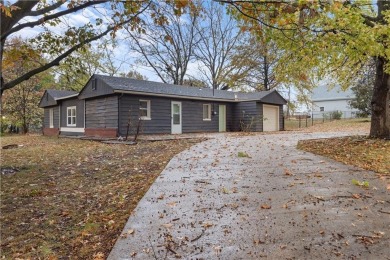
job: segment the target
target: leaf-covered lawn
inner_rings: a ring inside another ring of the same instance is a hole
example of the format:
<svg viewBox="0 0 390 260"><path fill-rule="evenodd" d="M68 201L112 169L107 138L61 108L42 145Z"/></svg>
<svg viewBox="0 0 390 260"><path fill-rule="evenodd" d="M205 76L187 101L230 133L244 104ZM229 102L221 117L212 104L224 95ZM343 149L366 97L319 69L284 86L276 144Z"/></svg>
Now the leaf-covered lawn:
<svg viewBox="0 0 390 260"><path fill-rule="evenodd" d="M1 138L1 145L15 144L22 145L15 149L1 150L1 166L2 170L1 183L1 256L9 259L22 258L67 258L78 259L105 258L113 246L130 214L155 179L173 156L197 142L193 140L178 140L159 142L143 142L133 146L105 144L91 141L39 136L12 136ZM7 169L16 172L3 174Z"/></svg>
<svg viewBox="0 0 390 260"><path fill-rule="evenodd" d="M381 174L390 174L390 141L382 139L372 139L361 136L353 136L349 137L335 138L299 141L297 148L310 152L328 157L346 164L357 166L361 168L374 171Z"/></svg>

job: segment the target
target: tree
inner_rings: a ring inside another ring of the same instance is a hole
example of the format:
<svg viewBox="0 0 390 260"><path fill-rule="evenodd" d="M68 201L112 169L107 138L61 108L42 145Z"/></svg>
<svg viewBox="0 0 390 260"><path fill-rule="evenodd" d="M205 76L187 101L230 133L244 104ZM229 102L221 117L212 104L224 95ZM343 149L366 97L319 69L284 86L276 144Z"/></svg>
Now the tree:
<svg viewBox="0 0 390 260"><path fill-rule="evenodd" d="M44 52L55 57L45 63L31 69L22 75L5 81L2 74L3 71L1 67L1 94L5 90L13 87L37 74L55 66L58 66L60 62L71 54L85 45L101 38L109 33L113 36L118 29L125 25L132 26L136 26L140 21L138 15L151 5L152 1L112 1L108 4L109 1L88 1L84 0L67 2L63 1L18 1L8 6L4 5L4 1L0 1L1 17L1 45L0 54L2 62L5 43L14 33L19 33L26 28L39 28L42 32L35 37L31 41ZM98 12L96 7L105 8L109 15L103 18L91 19L86 23L78 27L70 25L69 17L79 11L88 9L92 12ZM61 26L65 26L65 30L54 33L49 29L49 26ZM28 20L24 19L29 16Z"/></svg>
<svg viewBox="0 0 390 260"><path fill-rule="evenodd" d="M188 5L183 8L181 16L176 16L177 10L174 4L167 4L160 7L160 10L152 9L145 21L140 31L128 30L130 49L140 55L138 62L143 65L150 67L164 83L170 83L182 85L187 71L188 65L193 56L193 48L197 37L195 29L195 25L199 17L199 10L198 5L188 1Z"/></svg>
<svg viewBox="0 0 390 260"><path fill-rule="evenodd" d="M45 72L38 75L35 75L28 80L21 83L17 86L11 89L4 94L4 101L3 108L1 112L1 116L7 118L7 120L11 125L21 127L23 134L28 133L31 126L38 126L41 124L42 110L37 107L43 93L43 89L54 84L54 76L48 71ZM9 45L5 46L4 53L4 64L7 65L3 73L5 79L16 77L23 74L38 63L38 64L44 62L44 61L39 51L33 48L25 41L20 38L14 38L9 41ZM30 61L26 63L25 59L26 55L30 57Z"/></svg>
<svg viewBox="0 0 390 260"><path fill-rule="evenodd" d="M222 89L223 87L227 88L228 82L227 77L237 68L231 63L232 58L235 53L235 48L239 43L243 35L243 33L238 29L236 21L231 17L226 14L226 8L219 4L211 2L206 2L203 7L203 21L196 23L196 29L200 36L200 39L195 49L195 56L200 63L199 69L206 81L213 89Z"/></svg>
<svg viewBox="0 0 390 260"><path fill-rule="evenodd" d="M141 80L148 80L148 78L142 74L135 70L131 70L126 73L122 72L123 73L119 73L119 76L123 77L136 79Z"/></svg>
<svg viewBox="0 0 390 260"><path fill-rule="evenodd" d="M374 58L376 66L374 89L371 101L372 113L370 136L390 138L390 67L389 62L390 50L389 46L390 32L389 28L390 14L390 1L342 1L338 2L328 1L269 1L265 0L251 1L219 0L230 6L232 15L243 21L246 26L250 27L251 32L257 34L263 32L262 28L266 27L272 30L271 37L284 52L281 62L286 64L278 73L286 80L303 82L313 75L318 78L325 78L325 76L335 79L346 89L352 80L368 60Z"/></svg>
<svg viewBox="0 0 390 260"><path fill-rule="evenodd" d="M89 46L84 46L84 48L78 50L73 53L68 57L58 66L54 68L54 70L58 76L58 82L57 86L59 89L79 91L83 88L92 75L100 71L102 66L101 63L102 54L97 52Z"/></svg>
<svg viewBox="0 0 390 260"><path fill-rule="evenodd" d="M351 88L355 96L349 103L350 107L354 108L359 110L358 116L363 117L367 117L372 114L371 109L371 98L373 95L373 89L375 78L375 60L371 60L363 69L361 75L357 80L356 84L353 86Z"/></svg>
<svg viewBox="0 0 390 260"><path fill-rule="evenodd" d="M284 66L279 63L280 51L274 42L266 38L265 34L261 35L256 37L252 35L247 36L243 44L236 46L236 50L232 58L232 63L237 69L233 71L229 77L230 84L233 88L244 89L248 90L248 87L256 91L262 91L276 88L281 84L276 74L276 66Z"/></svg>

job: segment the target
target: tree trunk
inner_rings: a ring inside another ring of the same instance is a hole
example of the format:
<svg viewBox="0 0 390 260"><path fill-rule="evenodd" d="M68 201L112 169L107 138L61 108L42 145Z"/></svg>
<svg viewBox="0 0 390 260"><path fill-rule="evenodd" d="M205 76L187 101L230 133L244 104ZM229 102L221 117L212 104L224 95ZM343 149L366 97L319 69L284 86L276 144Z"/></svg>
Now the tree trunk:
<svg viewBox="0 0 390 260"><path fill-rule="evenodd" d="M376 57L376 76L372 99L371 103L372 109L371 127L370 132L370 137L383 138L390 138L390 75L384 71L386 65L388 61L382 57Z"/></svg>

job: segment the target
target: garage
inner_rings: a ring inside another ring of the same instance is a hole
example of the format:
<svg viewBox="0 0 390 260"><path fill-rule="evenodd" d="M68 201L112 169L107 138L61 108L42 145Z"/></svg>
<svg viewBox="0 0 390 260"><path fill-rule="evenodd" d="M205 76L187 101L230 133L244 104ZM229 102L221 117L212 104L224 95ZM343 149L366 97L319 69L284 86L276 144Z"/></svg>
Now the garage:
<svg viewBox="0 0 390 260"><path fill-rule="evenodd" d="M279 107L277 106L267 105L263 105L263 131L279 131Z"/></svg>

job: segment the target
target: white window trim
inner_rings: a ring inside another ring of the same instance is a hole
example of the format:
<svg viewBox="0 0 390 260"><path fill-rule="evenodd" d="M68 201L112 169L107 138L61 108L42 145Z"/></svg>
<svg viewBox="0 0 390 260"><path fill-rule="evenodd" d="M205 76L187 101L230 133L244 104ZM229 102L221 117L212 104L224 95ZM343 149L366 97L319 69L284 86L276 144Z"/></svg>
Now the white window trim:
<svg viewBox="0 0 390 260"><path fill-rule="evenodd" d="M203 121L211 121L211 104L203 104L203 108L202 113ZM205 106L209 107L206 109L208 109L207 114L208 112L208 117L206 118L204 118L204 112Z"/></svg>
<svg viewBox="0 0 390 260"><path fill-rule="evenodd" d="M76 126L77 114L76 106L70 106L72 107L67 107L67 115L66 120L67 126ZM75 117L74 115L75 121L74 119L75 123L73 124L69 124L69 117L73 117L71 116L69 116L69 111L71 110L74 109L75 111Z"/></svg>
<svg viewBox="0 0 390 260"><path fill-rule="evenodd" d="M51 108L49 110L49 128L54 128L54 110L55 109Z"/></svg>
<svg viewBox="0 0 390 260"><path fill-rule="evenodd" d="M147 110L147 114L146 118L145 116L141 116L140 119L143 120L151 120L151 101L149 100L144 100L140 99L139 102L147 102L147 107L146 112ZM138 108L141 109L141 107Z"/></svg>

